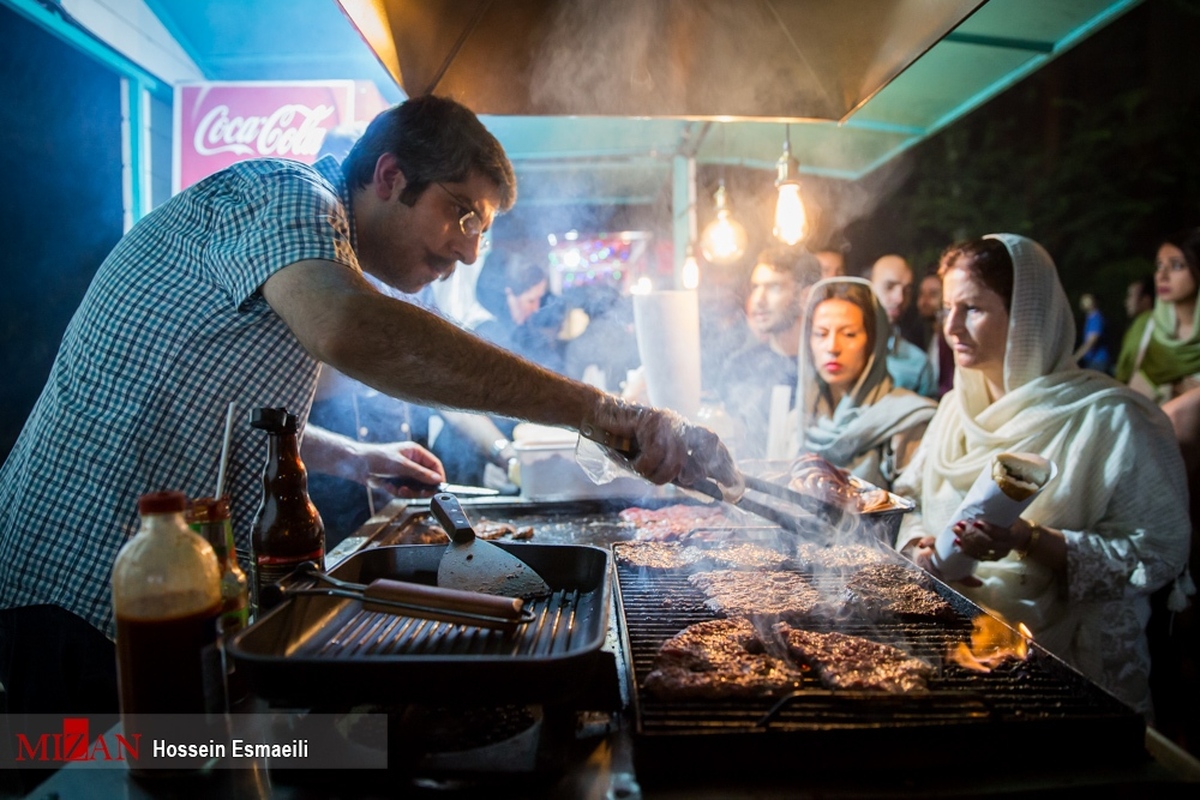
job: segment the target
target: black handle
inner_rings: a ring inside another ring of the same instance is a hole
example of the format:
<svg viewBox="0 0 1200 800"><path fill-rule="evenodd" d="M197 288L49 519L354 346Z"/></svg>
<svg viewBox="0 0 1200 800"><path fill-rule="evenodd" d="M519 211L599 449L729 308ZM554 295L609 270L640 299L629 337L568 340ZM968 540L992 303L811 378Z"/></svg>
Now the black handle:
<svg viewBox="0 0 1200 800"><path fill-rule="evenodd" d="M439 493L432 497L430 503L431 512L445 530L453 542L461 544L468 544L474 541L476 537L475 533L463 510L462 506L454 495L447 493Z"/></svg>

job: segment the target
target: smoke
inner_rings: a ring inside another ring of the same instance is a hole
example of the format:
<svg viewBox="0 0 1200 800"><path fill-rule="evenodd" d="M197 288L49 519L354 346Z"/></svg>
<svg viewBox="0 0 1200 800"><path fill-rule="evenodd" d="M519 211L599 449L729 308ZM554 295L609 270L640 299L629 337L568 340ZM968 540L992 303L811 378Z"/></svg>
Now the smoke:
<svg viewBox="0 0 1200 800"><path fill-rule="evenodd" d="M744 116L840 118L845 109L841 91L823 81L821 65L810 63L809 47L801 51L790 36L796 20L784 21L769 3L730 3L713 0L675 0L671 2L645 2L641 0L575 0L558 4L548 24L531 71L530 99L537 113L577 114L581 108L600 115L643 116Z"/></svg>

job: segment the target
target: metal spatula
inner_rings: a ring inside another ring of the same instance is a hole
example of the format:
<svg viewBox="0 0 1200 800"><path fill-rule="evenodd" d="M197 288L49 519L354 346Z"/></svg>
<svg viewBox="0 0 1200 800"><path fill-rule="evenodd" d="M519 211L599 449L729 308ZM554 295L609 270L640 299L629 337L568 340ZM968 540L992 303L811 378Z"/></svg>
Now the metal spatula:
<svg viewBox="0 0 1200 800"><path fill-rule="evenodd" d="M523 561L494 544L478 539L457 498L450 493L438 493L431 498L430 509L451 539L439 564L437 586L467 591L510 597L526 598L549 595L552 591L546 581Z"/></svg>

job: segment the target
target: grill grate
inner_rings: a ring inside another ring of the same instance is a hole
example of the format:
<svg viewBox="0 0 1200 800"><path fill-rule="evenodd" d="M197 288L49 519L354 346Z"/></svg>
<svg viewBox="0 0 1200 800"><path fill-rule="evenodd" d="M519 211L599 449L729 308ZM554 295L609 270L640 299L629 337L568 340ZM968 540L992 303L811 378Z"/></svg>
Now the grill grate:
<svg viewBox="0 0 1200 800"><path fill-rule="evenodd" d="M942 738L948 747L960 746L962 736L971 736L972 748L985 748L990 736L998 747L1010 748L1013 735L1021 737L1021 753L1037 752L1028 744L1044 737L1048 753L1061 754L1061 736L1070 735L1092 759L1100 752L1121 758L1141 756L1144 726L1139 715L1035 644L1025 661L1009 661L988 673L975 672L943 659L950 646L969 640L978 607L940 583L934 588L958 613L952 621L914 618L880 621L848 616L803 626L818 631L836 631L894 645L936 666L927 691L896 695L825 689L813 675L806 674L798 691L783 699L702 701L662 700L639 690L663 642L689 625L720 617L704 605L705 595L689 583L686 571L646 569L621 564L621 548L637 544L615 544L617 587L631 670L641 768L653 773L676 760L692 769L721 771L722 765L753 764L768 768L794 762L798 752L812 757L812 767L856 766L899 766L926 753ZM828 597L845 585L839 576L807 573L809 582ZM870 742L871 755L864 760L861 750Z"/></svg>
<svg viewBox="0 0 1200 800"><path fill-rule="evenodd" d="M486 655L547 656L571 652L576 645L577 617L582 595L577 591L558 591L548 598L526 603L533 616L533 621L520 627L513 636L499 631L383 613L360 611L349 617L322 640L315 641L311 652L323 657L356 659L362 657L439 655L452 656Z"/></svg>

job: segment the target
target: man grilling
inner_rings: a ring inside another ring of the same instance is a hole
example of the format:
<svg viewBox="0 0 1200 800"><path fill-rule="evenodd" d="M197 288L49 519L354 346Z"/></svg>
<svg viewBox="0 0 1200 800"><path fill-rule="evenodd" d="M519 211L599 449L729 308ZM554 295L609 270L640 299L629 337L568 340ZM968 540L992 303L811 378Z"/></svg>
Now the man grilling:
<svg viewBox="0 0 1200 800"><path fill-rule="evenodd" d="M738 480L728 453L715 435L668 411L632 406L496 348L413 304L387 297L372 287L363 274L410 293L477 259L482 234L516 199L515 174L501 146L466 107L430 95L408 101L377 116L340 166L331 157L311 166L280 159L246 160L195 184L140 221L104 260L66 332L49 378L0 474L0 674L11 713L111 712L117 707L109 574L117 551L137 527L137 497L151 490L176 489L195 497L213 493L227 405L233 400L239 411L226 480L239 548L248 551L266 443L248 424L249 410L282 405L305 422L322 362L380 391L424 404L483 411L574 429L585 419L639 444L633 468L653 482L692 482L707 475L727 484ZM365 482L374 472L435 482L445 479L439 461L414 444L401 452L363 445L308 426L301 452L309 468Z"/></svg>

